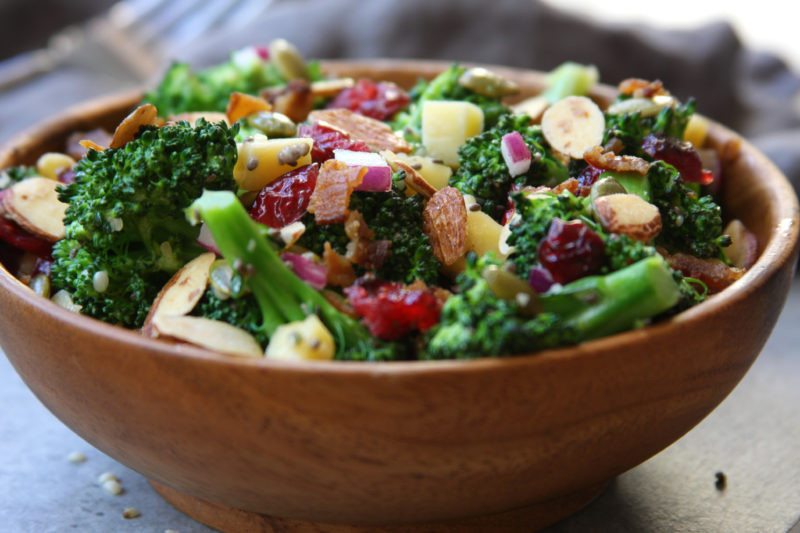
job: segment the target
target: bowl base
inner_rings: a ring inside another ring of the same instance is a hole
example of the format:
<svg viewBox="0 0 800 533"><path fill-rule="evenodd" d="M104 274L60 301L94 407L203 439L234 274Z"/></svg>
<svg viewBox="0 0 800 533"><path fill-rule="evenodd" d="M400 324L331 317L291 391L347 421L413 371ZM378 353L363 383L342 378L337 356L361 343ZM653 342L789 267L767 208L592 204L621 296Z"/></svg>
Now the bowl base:
<svg viewBox="0 0 800 533"><path fill-rule="evenodd" d="M602 483L550 500L500 513L437 523L374 525L355 525L324 523L270 516L209 502L189 495L157 482L148 480L153 489L165 500L177 509L196 520L225 533L245 533L256 532L273 533L290 531L300 533L413 533L488 532L494 531L531 533L547 527L574 513L595 499L606 487L607 483Z"/></svg>

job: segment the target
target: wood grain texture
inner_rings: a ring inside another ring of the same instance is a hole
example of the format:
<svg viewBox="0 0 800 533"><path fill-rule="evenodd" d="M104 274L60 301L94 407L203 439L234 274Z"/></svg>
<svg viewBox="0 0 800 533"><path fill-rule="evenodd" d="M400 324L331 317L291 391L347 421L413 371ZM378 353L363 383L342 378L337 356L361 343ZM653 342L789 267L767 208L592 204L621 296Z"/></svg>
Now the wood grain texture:
<svg viewBox="0 0 800 533"><path fill-rule="evenodd" d="M281 531L302 523L388 526L463 520L522 508L547 509L547 501L573 502L548 519L555 520L578 508L606 481L657 453L697 424L733 389L760 352L784 304L798 255L798 204L792 188L776 168L744 140L740 156L726 166L724 199L727 216L740 218L759 238L760 259L748 273L724 292L664 323L572 347L508 359L399 363L291 362L235 359L189 346L163 343L65 310L35 295L4 269L0 271L0 341L6 354L27 385L58 418L97 448L148 477L176 502L205 501L219 510L232 509L231 530L241 513L276 517L264 531ZM0 153L0 167L33 161L42 152L56 148L70 131L118 122L137 102L137 94L127 94L86 105L20 136ZM393 80L405 86L448 67L447 63L386 61L326 63L327 70ZM542 74L510 69L501 69L523 87L523 98L542 88ZM713 123L710 142L717 147L738 136ZM594 97L606 101L612 91L602 87ZM543 512L542 521L526 518L538 527L550 523ZM194 517L207 516L199 506Z"/></svg>

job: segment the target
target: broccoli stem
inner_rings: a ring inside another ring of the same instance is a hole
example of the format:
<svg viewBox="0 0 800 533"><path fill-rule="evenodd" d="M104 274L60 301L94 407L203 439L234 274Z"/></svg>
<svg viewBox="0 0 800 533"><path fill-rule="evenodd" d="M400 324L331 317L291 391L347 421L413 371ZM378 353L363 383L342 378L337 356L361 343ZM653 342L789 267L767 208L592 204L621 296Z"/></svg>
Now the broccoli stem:
<svg viewBox="0 0 800 533"><path fill-rule="evenodd" d="M567 285L560 291L551 295L544 295L541 300L545 311L557 313L566 320L566 325L575 329L584 340L605 336L635 327L639 322L665 311L677 304L680 298L680 288L674 280L671 270L661 256L651 256L622 269L606 275L586 277Z"/></svg>
<svg viewBox="0 0 800 533"><path fill-rule="evenodd" d="M367 350L371 341L370 335L362 325L350 317L339 312L319 293L296 276L283 262L273 249L259 224L251 219L235 194L228 191L206 191L187 209L187 217L194 222L198 216L204 220L212 234L220 252L233 268L240 272L256 298L263 315L263 328L270 337L281 324L302 320L308 315L316 312L337 340L337 356L348 350Z"/></svg>
<svg viewBox="0 0 800 533"><path fill-rule="evenodd" d="M568 96L575 95L586 95L592 87L597 82L598 76L597 69L592 66L587 66L572 62L565 62L550 72L547 77L548 88L542 94L550 103L554 103Z"/></svg>

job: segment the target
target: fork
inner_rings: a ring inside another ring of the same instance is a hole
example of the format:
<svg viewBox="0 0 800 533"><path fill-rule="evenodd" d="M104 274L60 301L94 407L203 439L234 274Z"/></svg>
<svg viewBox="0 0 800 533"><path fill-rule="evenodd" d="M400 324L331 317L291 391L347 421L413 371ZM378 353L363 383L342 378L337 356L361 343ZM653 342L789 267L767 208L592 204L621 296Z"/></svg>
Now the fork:
<svg viewBox="0 0 800 533"><path fill-rule="evenodd" d="M164 66L170 52L187 45L210 32L236 28L252 21L272 4L272 0L123 0L113 5L105 14L90 20L81 27L68 27L51 37L46 48L25 53L0 63L0 91L68 65L77 65L88 68L96 68L99 63L111 75L135 82L147 81Z"/></svg>

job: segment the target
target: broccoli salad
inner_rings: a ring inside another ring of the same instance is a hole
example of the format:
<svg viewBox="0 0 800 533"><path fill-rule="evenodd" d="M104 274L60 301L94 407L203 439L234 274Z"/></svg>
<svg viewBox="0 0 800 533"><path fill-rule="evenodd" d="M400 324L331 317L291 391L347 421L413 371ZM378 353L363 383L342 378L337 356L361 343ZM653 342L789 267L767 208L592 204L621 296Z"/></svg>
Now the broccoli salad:
<svg viewBox="0 0 800 533"><path fill-rule="evenodd" d="M588 96L599 77L595 68L568 62L549 73L545 91L522 101L517 84L490 70L453 65L434 78L405 89L389 81L325 76L317 63L306 61L290 43L282 40L234 52L227 62L198 72L178 62L112 133L99 130L71 134L62 152L45 153L34 165L6 168L0 175L0 238L4 263L34 291L71 310L154 337L193 344L230 355L288 359L384 361L512 356L579 343L664 320L726 288L757 260L756 237L738 220L724 220L718 197L726 154L705 146L707 122L695 113L694 101L681 102L658 81L623 79L616 99L603 108Z"/></svg>

